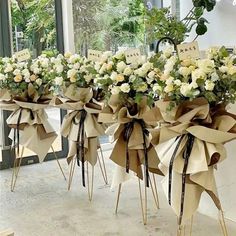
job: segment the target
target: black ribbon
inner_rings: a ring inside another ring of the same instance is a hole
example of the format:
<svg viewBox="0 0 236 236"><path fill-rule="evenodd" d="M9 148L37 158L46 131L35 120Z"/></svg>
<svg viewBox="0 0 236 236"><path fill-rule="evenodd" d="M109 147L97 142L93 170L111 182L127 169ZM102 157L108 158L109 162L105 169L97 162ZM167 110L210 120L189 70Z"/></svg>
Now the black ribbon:
<svg viewBox="0 0 236 236"><path fill-rule="evenodd" d="M81 159L82 167L82 183L85 188L85 165L84 167L85 160L85 156L84 141L85 135L84 124L87 114L87 112L83 109L79 111L80 115L80 119L79 123L76 123L75 118L76 120L76 115L74 118L73 122L77 125L79 125L79 129L77 141L77 156L76 154L77 161L77 165L80 166L80 161Z"/></svg>
<svg viewBox="0 0 236 236"><path fill-rule="evenodd" d="M182 182L181 201L179 222L178 222L181 226L184 210L185 194L186 186L187 170L189 162L189 160L192 150L195 138L192 134L188 133L187 136L187 140L183 154L184 164L183 170L182 173ZM180 145L185 135L182 135L179 139L171 159L170 161L169 170L169 203L171 206L171 195L172 183L172 179L173 163ZM176 141L178 139L177 137Z"/></svg>
<svg viewBox="0 0 236 236"><path fill-rule="evenodd" d="M128 146L131 135L133 131L135 122L136 122L140 125L142 129L142 133L144 142L143 145L145 160L145 173L146 179L145 177L146 182L146 186L149 187L149 179L148 160L148 154L146 140L146 136L149 135L149 131L146 128L145 122L141 119L134 119L130 122L125 124L125 127L123 136L124 140L126 143L126 172L129 173L130 162L129 153L129 148Z"/></svg>

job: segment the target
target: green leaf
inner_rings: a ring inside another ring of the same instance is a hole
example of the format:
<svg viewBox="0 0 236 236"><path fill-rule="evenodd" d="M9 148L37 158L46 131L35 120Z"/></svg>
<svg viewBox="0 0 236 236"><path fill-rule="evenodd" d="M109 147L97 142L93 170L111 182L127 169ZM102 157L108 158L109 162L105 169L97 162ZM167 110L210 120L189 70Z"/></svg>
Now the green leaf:
<svg viewBox="0 0 236 236"><path fill-rule="evenodd" d="M199 35L204 35L207 31L207 26L204 24L198 24L196 28L196 33Z"/></svg>

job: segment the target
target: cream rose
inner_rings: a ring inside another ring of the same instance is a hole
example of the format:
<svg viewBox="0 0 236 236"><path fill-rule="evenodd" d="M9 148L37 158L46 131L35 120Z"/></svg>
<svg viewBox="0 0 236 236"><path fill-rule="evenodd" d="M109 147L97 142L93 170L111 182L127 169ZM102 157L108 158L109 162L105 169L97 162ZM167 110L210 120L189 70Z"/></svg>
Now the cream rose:
<svg viewBox="0 0 236 236"><path fill-rule="evenodd" d="M120 86L120 90L125 93L129 93L130 91L130 85L127 83L125 83Z"/></svg>
<svg viewBox="0 0 236 236"><path fill-rule="evenodd" d="M55 80L55 84L59 86L61 86L63 83L63 77L56 77Z"/></svg>
<svg viewBox="0 0 236 236"><path fill-rule="evenodd" d="M209 91L213 91L214 87L215 87L215 83L214 82L210 80L206 80L205 83L205 89Z"/></svg>
<svg viewBox="0 0 236 236"><path fill-rule="evenodd" d="M120 87L116 86L114 86L113 88L112 86L111 92L114 96L115 95L119 94L121 90Z"/></svg>
<svg viewBox="0 0 236 236"><path fill-rule="evenodd" d="M121 62L117 63L117 70L119 73L123 73L123 72L127 66L126 63L125 64L122 60Z"/></svg>
<svg viewBox="0 0 236 236"><path fill-rule="evenodd" d="M205 59L201 59L203 60L199 60L197 61L197 65L204 73L208 74L213 72L215 67L215 64L213 60Z"/></svg>
<svg viewBox="0 0 236 236"><path fill-rule="evenodd" d="M22 76L19 74L15 76L14 79L15 82L20 83L22 80Z"/></svg>

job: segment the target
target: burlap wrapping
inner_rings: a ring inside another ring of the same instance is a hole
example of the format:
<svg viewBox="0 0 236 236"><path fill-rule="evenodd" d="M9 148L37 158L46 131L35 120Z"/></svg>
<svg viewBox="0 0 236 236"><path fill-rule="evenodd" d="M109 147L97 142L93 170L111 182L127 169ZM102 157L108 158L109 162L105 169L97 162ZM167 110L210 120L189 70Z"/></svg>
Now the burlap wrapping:
<svg viewBox="0 0 236 236"><path fill-rule="evenodd" d="M187 137L187 133L191 134L195 137L187 168L187 175L182 222L184 222L192 216L198 207L202 192L206 191L210 196L218 209L221 209L220 201L218 197L214 173L215 165L226 158L226 151L223 144L236 138L236 116L227 112L224 105L219 105L211 109L209 103L203 98L199 98L189 102L184 102L169 115L167 111L168 102L157 101L157 106L160 110L164 118L169 124L161 128L152 131L153 138L152 143L156 146L156 150L160 160L159 168L166 175L162 183L167 199L169 195L169 174L170 162L181 135L184 135L174 159L172 176L171 193L171 205L177 216L180 216L181 206L182 180L182 176L184 164L183 153L186 147Z"/></svg>
<svg viewBox="0 0 236 236"><path fill-rule="evenodd" d="M128 108L126 107L119 108L119 96L112 96L107 106L100 115L100 120L104 122L111 123L111 119L115 123L108 128L106 132L108 135L112 135L112 142L117 141L116 142L110 157L111 160L123 168L119 168L120 174L115 173L115 176L125 176L122 178L117 177L122 183L122 179L126 180L127 176L123 172L127 166L127 148L128 146L129 165L129 169L134 172L139 178L143 179L142 165L144 164L145 155L144 154L144 136L147 149L148 163L148 167L150 171L161 174L160 170L158 169L159 161L154 147L151 143L152 138L150 133L146 133L143 137L143 130L140 124L141 120L145 125L145 129L147 130L152 127L157 125L160 114L157 108L150 108L147 104L147 100L145 97L141 102L138 107L138 111L135 115L131 114ZM133 122L133 128L129 140L126 141L124 137L126 130L125 126L131 122ZM117 180L112 180L118 184Z"/></svg>
<svg viewBox="0 0 236 236"><path fill-rule="evenodd" d="M69 152L67 158L69 164L73 157L77 154L78 142L79 129L80 125L81 112L82 110L86 112L86 117L84 121L84 137L85 161L88 161L91 165L95 165L97 161L97 150L99 146L99 136L104 135L105 129L103 125L98 123L98 114L102 111L102 106L93 99L93 91L89 88L75 88L70 86L67 90L64 91L65 98L59 97L54 97L50 104L53 106L58 107L62 109L68 110L68 114L64 117L63 122L61 128L61 135L69 139Z"/></svg>
<svg viewBox="0 0 236 236"><path fill-rule="evenodd" d="M2 102L0 105L1 109L13 111L6 121L9 127L12 128L9 136L13 141L15 138L15 134L14 129L19 129L19 144L26 148L27 148L36 153L38 157L40 162L42 162L46 156L52 144L57 137L56 133L48 121L48 117L45 111L49 104L42 104L23 102L15 100L11 102Z"/></svg>

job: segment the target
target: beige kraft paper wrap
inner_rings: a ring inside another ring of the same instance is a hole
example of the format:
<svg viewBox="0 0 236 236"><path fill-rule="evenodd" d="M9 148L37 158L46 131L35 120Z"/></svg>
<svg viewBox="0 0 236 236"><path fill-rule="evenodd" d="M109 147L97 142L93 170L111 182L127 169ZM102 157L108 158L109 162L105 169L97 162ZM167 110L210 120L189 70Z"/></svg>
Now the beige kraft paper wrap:
<svg viewBox="0 0 236 236"><path fill-rule="evenodd" d="M6 121L9 127L13 128L12 129L9 136L13 141L14 137L14 131L17 127L18 119L21 112L21 117L19 125L20 135L19 144L26 148L31 150L38 155L39 161L42 162L46 156L52 144L57 137L56 133L48 121L48 117L45 111L49 104L40 104L24 102L14 100L13 103L8 102L1 103L0 107L5 110L9 110L13 111Z"/></svg>
<svg viewBox="0 0 236 236"><path fill-rule="evenodd" d="M69 139L69 152L67 158L68 163L70 163L72 159L77 153L78 136L79 130L79 125L81 113L80 111L84 109L87 113L84 123L85 136L84 138L85 156L85 160L94 166L97 161L97 150L99 146L99 141L98 137L105 134L105 130L104 125L98 123L98 114L102 111L102 106L93 99L93 91L89 88L76 88L76 92L74 87L70 86L67 90L64 90L64 94L66 98L58 97L53 98L50 104L54 106L58 107L62 109L69 110L68 114L64 117L63 122L61 128L61 135Z"/></svg>
<svg viewBox="0 0 236 236"><path fill-rule="evenodd" d="M147 130L153 126L156 126L161 114L157 108L150 109L148 105L145 97L139 105L139 112L135 115L131 115L127 107L123 107L118 110L119 104L119 96L112 96L108 104L110 104L102 111L107 114L104 117L102 112L100 118L104 122L108 122L113 116L113 121L116 121L118 123L112 125L107 129L106 133L113 136L113 140L111 141L116 141L115 145L111 154L110 159L114 162L119 166L124 167L118 170L125 171L126 163L126 147L127 143L124 139L125 124L131 122L135 119L144 120ZM139 123L135 122L133 130L128 143L129 161L129 169L135 173L139 178L143 179L142 167L141 167L144 162L144 149L143 145L144 143L142 127ZM154 147L151 143L152 138L149 132L149 136L146 135L146 142L148 154L148 166L150 171L160 174L162 174L158 168L159 160ZM127 176L123 173L119 173L125 177L123 178L119 178L125 180ZM112 181L117 183L113 185L117 185L119 181ZM118 176L117 172L114 176ZM110 117L110 119L106 118Z"/></svg>
<svg viewBox="0 0 236 236"><path fill-rule="evenodd" d="M166 110L170 102L157 101L157 107L159 107L164 119L170 124L152 131L153 138L152 143L156 145L156 150L160 160L159 168L165 175L163 185L166 196L168 197L169 164L178 141L175 137L188 133L192 134L195 138L192 151L189 160L187 171L187 176L183 217L182 220L183 223L191 217L197 209L201 198L201 194L205 191L209 194L218 209L222 209L219 199L214 175L214 171L216 164L222 161L226 158L226 152L224 144L236 138L236 116L225 111L225 106L221 105L211 108L208 103L204 98L199 98L189 102L184 102L175 110L171 114L167 114ZM173 168L171 206L178 217L180 214L180 209L182 186L182 175L184 163L183 152L187 138L186 136L181 143L175 158Z"/></svg>

